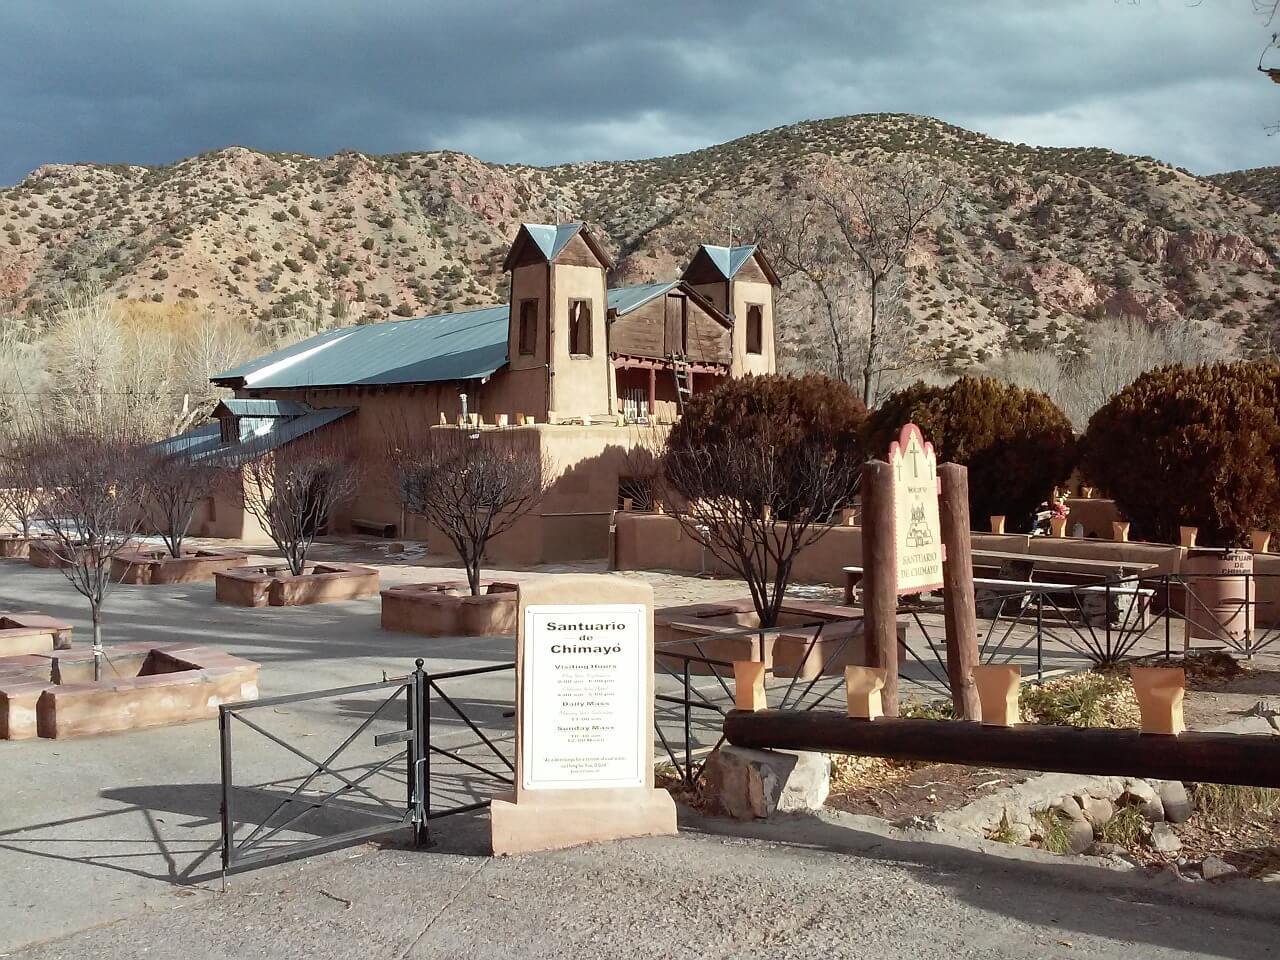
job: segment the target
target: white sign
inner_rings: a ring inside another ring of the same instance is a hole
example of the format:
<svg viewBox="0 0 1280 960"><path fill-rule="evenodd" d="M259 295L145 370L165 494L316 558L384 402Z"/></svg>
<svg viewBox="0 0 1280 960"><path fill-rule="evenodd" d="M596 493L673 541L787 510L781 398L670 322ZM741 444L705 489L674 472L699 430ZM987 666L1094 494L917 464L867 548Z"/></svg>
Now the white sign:
<svg viewBox="0 0 1280 960"><path fill-rule="evenodd" d="M625 788L645 786L646 738L653 736L647 725L648 670L647 606L640 604L607 605L530 605L525 608L522 704L522 787L527 790Z"/></svg>
<svg viewBox="0 0 1280 960"><path fill-rule="evenodd" d="M944 550L941 534L939 508L939 483L936 454L931 444L925 442L916 424L908 423L902 427L899 439L890 445L889 462L894 472L894 517L898 595L914 594L943 586Z"/></svg>

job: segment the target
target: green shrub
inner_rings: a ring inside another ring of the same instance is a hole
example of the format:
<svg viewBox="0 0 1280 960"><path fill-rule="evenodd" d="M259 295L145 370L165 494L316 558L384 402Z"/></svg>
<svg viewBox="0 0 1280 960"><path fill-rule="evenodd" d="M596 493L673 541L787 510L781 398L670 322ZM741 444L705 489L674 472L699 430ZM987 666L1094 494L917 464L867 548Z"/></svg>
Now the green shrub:
<svg viewBox="0 0 1280 960"><path fill-rule="evenodd" d="M968 467L971 521L975 529L984 529L988 516L1005 515L1009 530L1030 530L1034 508L1051 494L1053 487L1067 479L1074 463L1075 443L1069 420L1046 395L990 378L965 376L944 387L918 383L892 395L867 418L866 447L870 456L886 458L891 441L896 439L903 424L914 421L937 451L939 463L954 462Z"/></svg>
<svg viewBox="0 0 1280 960"><path fill-rule="evenodd" d="M1147 539L1176 543L1179 525L1198 526L1202 542L1230 546L1245 544L1251 529L1280 530L1280 432L1276 406L1280 401L1280 365L1242 362L1207 365L1193 368L1167 367L1143 374L1092 416L1082 444L1082 471L1088 479L1115 499L1121 512L1132 522L1135 534Z"/></svg>

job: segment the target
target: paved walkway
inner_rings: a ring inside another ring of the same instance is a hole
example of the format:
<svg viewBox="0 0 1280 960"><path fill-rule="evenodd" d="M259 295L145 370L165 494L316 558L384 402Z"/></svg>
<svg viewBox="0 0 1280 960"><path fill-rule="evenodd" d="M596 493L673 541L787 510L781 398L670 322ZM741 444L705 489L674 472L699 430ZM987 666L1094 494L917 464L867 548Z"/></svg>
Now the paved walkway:
<svg viewBox="0 0 1280 960"><path fill-rule="evenodd" d="M857 818L803 819L755 829L756 838L713 833L737 827L718 820L688 823L679 838L640 840L511 859L483 858L485 819L477 817L442 824L443 844L427 852L393 848L349 852L283 873L235 881L226 894L200 893L123 921L11 955L24 960L81 957L110 960L151 956L211 960L251 958L550 958L876 958L880 960L1081 957L1120 958L1270 958L1280 952L1280 892L1263 883L1193 884L1167 877L1148 878L1011 851L991 855L923 839L860 832Z"/></svg>

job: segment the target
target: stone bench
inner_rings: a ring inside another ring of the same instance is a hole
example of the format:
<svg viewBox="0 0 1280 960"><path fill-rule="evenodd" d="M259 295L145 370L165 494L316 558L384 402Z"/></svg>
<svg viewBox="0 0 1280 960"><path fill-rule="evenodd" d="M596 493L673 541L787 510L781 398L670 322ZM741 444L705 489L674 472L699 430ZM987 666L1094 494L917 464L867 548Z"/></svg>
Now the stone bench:
<svg viewBox="0 0 1280 960"><path fill-rule="evenodd" d="M390 539L396 537L397 525L393 522L387 522L353 518L350 522L354 532Z"/></svg>

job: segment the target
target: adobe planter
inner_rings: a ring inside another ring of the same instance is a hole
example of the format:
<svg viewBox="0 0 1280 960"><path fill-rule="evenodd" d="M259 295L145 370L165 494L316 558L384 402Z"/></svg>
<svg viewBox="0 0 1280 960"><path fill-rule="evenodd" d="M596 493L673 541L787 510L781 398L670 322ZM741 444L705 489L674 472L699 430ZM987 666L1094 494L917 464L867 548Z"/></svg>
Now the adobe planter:
<svg viewBox="0 0 1280 960"><path fill-rule="evenodd" d="M30 613L8 613L0 616L0 662L5 658L49 653L54 650L67 649L71 646L72 629L71 625L40 614Z"/></svg>
<svg viewBox="0 0 1280 960"><path fill-rule="evenodd" d="M376 595L379 585L379 575L375 569L352 564L326 563L307 566L301 576L293 576L286 566L240 566L214 572L216 599L222 602L248 607L305 605L361 598Z"/></svg>
<svg viewBox="0 0 1280 960"><path fill-rule="evenodd" d="M30 544L35 539L26 537L18 533L0 534L0 558L27 558Z"/></svg>
<svg viewBox="0 0 1280 960"><path fill-rule="evenodd" d="M141 547L120 552L112 558L111 575L118 582L134 584L160 584L212 581L217 572L247 565L247 555L237 551L207 550L183 551L182 556L175 559L165 548Z"/></svg>
<svg viewBox="0 0 1280 960"><path fill-rule="evenodd" d="M515 633L517 613L517 585L511 582L481 581L482 594L473 597L466 581L404 584L381 591L382 608L381 623L383 629L431 637L480 636Z"/></svg>
<svg viewBox="0 0 1280 960"><path fill-rule="evenodd" d="M32 567L48 569L58 569L68 567L72 565L58 553L58 546L55 541L45 539L29 540L27 555L28 562Z"/></svg>

